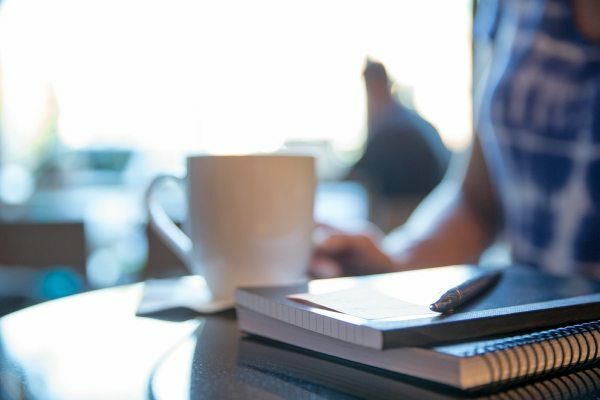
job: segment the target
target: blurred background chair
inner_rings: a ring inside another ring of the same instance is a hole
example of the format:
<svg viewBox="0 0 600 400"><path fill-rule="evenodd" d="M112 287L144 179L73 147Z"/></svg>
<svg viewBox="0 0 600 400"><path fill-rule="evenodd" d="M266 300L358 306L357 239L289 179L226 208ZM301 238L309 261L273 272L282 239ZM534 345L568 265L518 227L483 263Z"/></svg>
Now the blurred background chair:
<svg viewBox="0 0 600 400"><path fill-rule="evenodd" d="M13 311L22 307L46 300L80 292L86 289L86 265L87 253L85 232L83 223L73 222L50 222L46 223L30 222L0 222L0 315Z"/></svg>
<svg viewBox="0 0 600 400"><path fill-rule="evenodd" d="M50 222L46 223L28 222L0 222L0 242L2 246L0 250L0 265L17 265L35 267L46 267L55 265L68 266L85 275L86 253L85 232L83 223L75 222Z"/></svg>

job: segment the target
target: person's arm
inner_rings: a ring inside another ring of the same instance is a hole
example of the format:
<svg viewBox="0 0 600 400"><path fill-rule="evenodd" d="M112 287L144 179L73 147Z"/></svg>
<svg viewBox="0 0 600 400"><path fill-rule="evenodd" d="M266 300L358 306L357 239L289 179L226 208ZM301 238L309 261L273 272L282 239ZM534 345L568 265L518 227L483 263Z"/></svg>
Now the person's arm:
<svg viewBox="0 0 600 400"><path fill-rule="evenodd" d="M491 181L480 143L476 136L464 178L458 187L438 187L413 214L406 225L391 233L385 241L384 246L396 264L396 268L414 268L472 262L476 262L484 250L490 245L499 229L501 221L500 207Z"/></svg>
<svg viewBox="0 0 600 400"><path fill-rule="evenodd" d="M437 189L427 198L401 230L392 233L380 244L376 235L349 235L339 232L331 232L317 243L312 269L315 276L328 276L377 273L471 262L475 262L492 241L500 225L501 217L499 205L491 183L479 140L475 138L472 150L465 175L459 187L453 190L444 190L444 185Z"/></svg>
<svg viewBox="0 0 600 400"><path fill-rule="evenodd" d="M600 21L600 2L596 0L572 0L571 4L573 11L575 22L581 34L589 40L595 42L600 43L600 24L597 23Z"/></svg>

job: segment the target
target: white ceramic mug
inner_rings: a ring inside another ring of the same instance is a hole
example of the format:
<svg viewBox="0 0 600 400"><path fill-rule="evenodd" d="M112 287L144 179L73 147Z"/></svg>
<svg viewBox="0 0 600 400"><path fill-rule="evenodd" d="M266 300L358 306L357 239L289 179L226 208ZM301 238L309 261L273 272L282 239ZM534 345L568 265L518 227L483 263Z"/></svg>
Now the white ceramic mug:
<svg viewBox="0 0 600 400"><path fill-rule="evenodd" d="M314 201L316 184L315 161L313 157L288 155L247 155L241 156L196 156L187 158L187 175L184 179L168 176L157 176L147 190L146 197L150 224L170 249L178 255L192 273L203 276L211 291L213 300L232 302L235 288L241 286L274 285L294 283L305 277L311 255ZM188 212L183 231L169 218L152 193L166 180L176 180L186 187Z"/></svg>

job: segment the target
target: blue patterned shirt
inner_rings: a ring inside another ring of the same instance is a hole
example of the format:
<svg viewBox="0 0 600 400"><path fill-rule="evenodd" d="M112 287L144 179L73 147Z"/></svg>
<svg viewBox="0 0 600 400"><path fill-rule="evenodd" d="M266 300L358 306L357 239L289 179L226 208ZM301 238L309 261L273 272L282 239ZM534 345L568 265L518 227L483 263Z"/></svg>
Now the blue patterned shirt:
<svg viewBox="0 0 600 400"><path fill-rule="evenodd" d="M600 44L588 41L578 32L569 0L502 0L494 3L482 1L482 15L478 15L475 24L475 39L487 34L494 44L493 59L481 103L477 127L490 174L504 210L505 232L515 262L532 265L559 273L580 273L600 278Z"/></svg>

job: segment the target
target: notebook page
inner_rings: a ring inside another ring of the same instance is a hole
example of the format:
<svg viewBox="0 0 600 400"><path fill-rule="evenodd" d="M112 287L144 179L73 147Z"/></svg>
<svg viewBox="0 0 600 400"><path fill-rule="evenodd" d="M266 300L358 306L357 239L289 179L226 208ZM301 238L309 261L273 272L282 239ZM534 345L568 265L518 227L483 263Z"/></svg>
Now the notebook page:
<svg viewBox="0 0 600 400"><path fill-rule="evenodd" d="M432 316L440 314L429 310L428 305L417 304L405 301L401 299L387 295L370 287L361 286L337 291L317 294L305 293L295 294L287 296L289 299L311 305L332 310L345 314L369 320L375 319L394 318L403 318Z"/></svg>

